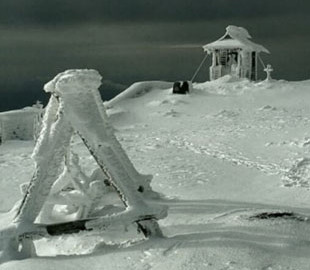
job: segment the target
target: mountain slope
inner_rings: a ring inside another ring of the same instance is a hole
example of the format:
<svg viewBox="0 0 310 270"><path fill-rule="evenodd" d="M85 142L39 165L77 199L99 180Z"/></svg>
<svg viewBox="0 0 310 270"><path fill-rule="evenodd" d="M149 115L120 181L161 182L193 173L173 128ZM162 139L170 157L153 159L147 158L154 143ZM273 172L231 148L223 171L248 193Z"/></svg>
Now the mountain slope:
<svg viewBox="0 0 310 270"><path fill-rule="evenodd" d="M310 81L296 82L277 81L254 83L246 80L236 81L228 76L216 81L197 84L189 95L172 95L171 84L159 82L136 84L115 99L107 103L108 114L120 141L140 173L153 174L152 187L165 196L154 203L169 205L169 217L159 222L167 238L150 240L140 243L109 246L97 243L108 241L104 233L100 235L77 235L45 240L40 245L40 254L77 254L86 253L97 247L91 255L33 259L5 263L1 269L31 269L35 267L42 269L103 269L230 269L309 269L310 233L309 224L310 206L309 190L310 184L310 135L309 131L310 109L308 102L310 95ZM0 147L0 164L4 179L0 183L3 197L13 188L11 183L5 182L6 176L12 177L13 170L17 177L12 180L16 191L16 184L29 180L31 175L29 155L32 145L25 143L9 142ZM82 155L86 168L93 166L81 143L76 141L73 148ZM12 207L13 197L2 205L2 212ZM16 201L20 195L16 192L11 193ZM124 233L121 227L117 234Z"/></svg>

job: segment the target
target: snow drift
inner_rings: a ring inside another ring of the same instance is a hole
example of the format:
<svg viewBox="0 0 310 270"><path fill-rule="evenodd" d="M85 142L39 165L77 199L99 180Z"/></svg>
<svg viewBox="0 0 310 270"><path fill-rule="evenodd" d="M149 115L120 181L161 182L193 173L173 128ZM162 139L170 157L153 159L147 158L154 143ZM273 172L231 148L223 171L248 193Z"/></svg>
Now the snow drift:
<svg viewBox="0 0 310 270"><path fill-rule="evenodd" d="M72 255L65 257L31 259L11 262L1 265L2 269L49 269L62 268L71 269L100 268L113 269L192 269L233 270L294 269L308 270L310 262L309 257L310 244L309 233L309 144L310 106L310 81L297 82L277 81L256 83L227 77L216 81L197 84L189 95L173 95L171 86L151 90L134 98L120 98L107 113L119 111L118 117L111 117L117 138L137 169L153 175L152 188L166 197L157 200L157 204L169 206L168 216L159 223L166 238L137 243L126 242L121 245L107 246L110 240L106 233L91 236L86 234L49 239L40 244L45 257L59 254ZM10 144L4 144L0 157L1 174L10 176L14 170L18 177L10 177L17 186L31 175L29 164L31 145L23 144L25 148L17 148ZM88 158L81 142L75 140L73 150L80 154L82 168L92 168L93 161ZM91 244L98 243L96 250L92 255L73 256L92 249ZM8 183L0 181L0 186L3 193L11 187ZM21 195L9 192L18 199ZM22 159L15 156L25 155Z"/></svg>

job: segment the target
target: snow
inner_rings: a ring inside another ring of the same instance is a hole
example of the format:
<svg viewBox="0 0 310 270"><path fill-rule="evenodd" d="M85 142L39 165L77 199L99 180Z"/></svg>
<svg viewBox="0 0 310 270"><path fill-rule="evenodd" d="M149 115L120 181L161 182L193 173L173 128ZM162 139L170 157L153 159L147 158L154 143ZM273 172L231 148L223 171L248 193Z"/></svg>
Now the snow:
<svg viewBox="0 0 310 270"><path fill-rule="evenodd" d="M263 46L255 43L250 40L251 36L245 28L231 25L230 25L226 28L226 32L225 35L218 40L214 42L207 44L203 46L204 50L209 52L214 50L217 49L230 49L239 48L252 51L269 53L269 51Z"/></svg>
<svg viewBox="0 0 310 270"><path fill-rule="evenodd" d="M244 28L243 27L239 27L231 25L228 25L226 29L228 36L229 34L232 38L239 39L248 39L252 38L248 31Z"/></svg>
<svg viewBox="0 0 310 270"><path fill-rule="evenodd" d="M36 134L36 130L40 123L40 115L42 111L40 108L31 107L27 107L20 110L9 111L0 113L0 143L9 140L33 140Z"/></svg>
<svg viewBox="0 0 310 270"><path fill-rule="evenodd" d="M172 87L172 83L167 82L155 81L148 81L144 82L139 82L135 83L127 89L108 102L106 102L106 106L108 107L112 107L115 103L117 103L121 100L130 98L134 98L147 93L153 90L159 90L166 89Z"/></svg>
<svg viewBox="0 0 310 270"><path fill-rule="evenodd" d="M103 269L177 269L252 270L309 269L310 232L309 228L310 146L309 140L310 108L308 103L310 96L310 81L292 82L282 81L265 81L256 83L226 76L218 80L193 85L193 91L187 95L172 95L172 85L160 82L145 82L136 84L111 101L106 103L108 117L112 123L117 138L139 172L153 175L152 189L163 194L162 198L154 199L153 203L170 207L168 216L159 223L166 238L143 240L134 240L131 229L127 234L121 227L95 235L83 234L44 239L38 245L43 257L7 262L1 265L1 269ZM21 197L17 186L30 180L33 168L30 157L33 143L16 141L8 141L0 146L1 194L3 216L0 220L4 220L5 214ZM80 140L74 139L72 148L81 156L81 162L86 174L90 174L95 166ZM274 217L263 219L257 218L264 212L273 213ZM111 244L113 234L118 236L119 240Z"/></svg>

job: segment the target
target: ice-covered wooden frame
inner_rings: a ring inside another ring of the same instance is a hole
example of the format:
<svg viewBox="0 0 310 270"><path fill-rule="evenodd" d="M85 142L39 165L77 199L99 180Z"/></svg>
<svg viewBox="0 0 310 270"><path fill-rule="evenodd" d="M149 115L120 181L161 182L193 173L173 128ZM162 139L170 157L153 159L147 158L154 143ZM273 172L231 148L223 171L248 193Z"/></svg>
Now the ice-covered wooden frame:
<svg viewBox="0 0 310 270"><path fill-rule="evenodd" d="M59 74L44 87L45 91L51 93L51 97L47 107L43 122L43 128L34 150L35 172L29 184L22 201L18 208L14 219L6 226L0 228L1 238L2 260L27 257L35 255L34 247L32 242L33 238L49 235L78 232L82 230L99 230L120 222L124 224L137 223L139 229L146 237L163 235L157 223L158 219L164 218L167 214L166 208L158 205L152 205L145 200L151 190L149 177L139 174L136 170L113 133L113 129L109 124L98 89L101 83L101 76L96 70L69 70ZM85 218L70 222L48 225L34 223L40 213L53 185L59 176L59 170L62 166L70 145L71 138L74 132L79 135L100 168L108 178L109 182L115 189L126 207L125 211L107 216Z"/></svg>

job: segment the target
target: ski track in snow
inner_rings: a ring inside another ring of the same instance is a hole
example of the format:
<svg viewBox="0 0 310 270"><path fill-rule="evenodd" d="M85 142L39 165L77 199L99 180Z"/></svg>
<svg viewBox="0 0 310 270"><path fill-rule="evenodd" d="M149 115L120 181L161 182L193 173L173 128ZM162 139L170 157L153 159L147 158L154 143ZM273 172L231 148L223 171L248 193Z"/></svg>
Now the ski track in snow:
<svg viewBox="0 0 310 270"><path fill-rule="evenodd" d="M225 109L212 114L198 115L198 118L204 119L195 122L202 123L200 131L197 126L189 125L185 120L189 119L195 123L194 119L190 118L190 105L188 100L184 101L179 98L171 98L166 101L153 101L152 104L168 106L170 104L171 108L163 110L158 110L157 115L162 115L161 120L165 127L165 122L171 123L170 117L175 118L176 123L181 116L188 130L183 130L171 132L163 129L154 136L149 134L150 138L142 138L139 136L135 138L127 139L128 141L138 139L145 145L145 150L155 149L162 146L159 144L164 141L167 147L170 145L179 149L186 149L200 155L205 155L228 162L237 166L243 166L256 169L268 175L279 175L282 180L284 186L289 187L299 186L308 188L310 179L306 179L300 180L300 178L292 176L288 173L297 161L303 158L307 158L309 154L309 139L306 133L304 138L289 140L271 141L267 141L260 147L268 152L269 151L285 150L287 155L285 160L278 159L277 163L269 161L269 156L248 156L242 149L238 149L238 145L233 145L236 140L242 141L247 137L252 135L256 139L257 136L266 136L267 139L270 134L281 133L286 134L297 129L305 129L309 126L310 120L307 116L308 112L303 109L295 108L289 110L281 105L279 107L267 105L251 108ZM203 137L212 139L212 143L201 142ZM191 134L187 131L191 129L195 131ZM147 132L147 128L143 130L141 127L141 132ZM300 152L304 157L297 157ZM231 142L226 140L231 137ZM189 108L189 112L185 110ZM156 143L156 138L159 139ZM178 133L182 135L175 135ZM151 140L155 138L153 142Z"/></svg>
<svg viewBox="0 0 310 270"><path fill-rule="evenodd" d="M178 137L174 137L169 143L174 146L185 149L189 150L197 154L201 154L210 156L214 158L229 162L237 166L244 166L257 169L263 172L271 175L275 175L280 173L280 171L286 171L276 164L263 164L258 162L252 161L240 153L236 153L225 151L221 146L215 147L215 145L202 146L196 145L192 142L190 142L186 139Z"/></svg>

